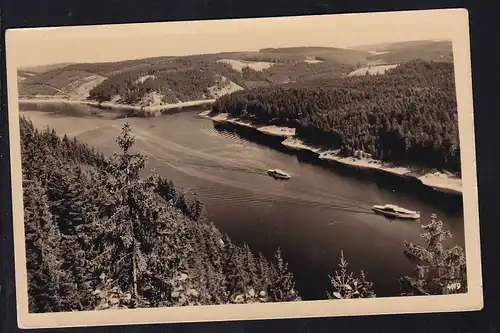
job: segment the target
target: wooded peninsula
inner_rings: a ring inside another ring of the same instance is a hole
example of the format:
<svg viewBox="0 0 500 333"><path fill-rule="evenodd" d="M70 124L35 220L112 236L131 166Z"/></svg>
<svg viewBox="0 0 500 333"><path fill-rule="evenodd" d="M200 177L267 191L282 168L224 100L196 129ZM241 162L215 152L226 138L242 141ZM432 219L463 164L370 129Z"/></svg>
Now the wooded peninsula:
<svg viewBox="0 0 500 333"><path fill-rule="evenodd" d="M375 159L400 163L406 163L429 168L436 168L460 174L460 150L458 128L458 118L453 63L412 61L391 69L380 75L366 75L324 80L320 79L305 82L239 91L216 99L211 114L227 113L234 117L262 124L270 124L296 128L296 136L308 142L322 145L329 149L339 149L344 156L363 156L367 154Z"/></svg>

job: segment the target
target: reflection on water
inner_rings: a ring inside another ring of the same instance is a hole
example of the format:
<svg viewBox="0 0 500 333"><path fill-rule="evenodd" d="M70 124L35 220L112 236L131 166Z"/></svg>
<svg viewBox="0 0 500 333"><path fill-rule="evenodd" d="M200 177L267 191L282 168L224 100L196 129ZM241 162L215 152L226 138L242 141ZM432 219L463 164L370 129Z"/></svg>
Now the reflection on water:
<svg viewBox="0 0 500 333"><path fill-rule="evenodd" d="M33 110L37 110L45 113L51 117L64 117L86 118L90 117L95 118L103 118L116 119L125 118L127 114L122 111L110 109L105 112L100 108L88 105L68 102L66 103L54 103L40 102L38 103L31 101L27 103L25 102L20 103L20 111L23 112Z"/></svg>
<svg viewBox="0 0 500 333"><path fill-rule="evenodd" d="M414 267L403 254L404 240L420 243L421 222L427 222L432 213L436 213L453 235L450 244L463 245L463 217L459 211L452 213L402 194L381 188L371 182L344 176L322 167L302 162L296 157L246 140L233 133L215 130L211 121L197 117L197 111L153 118L116 119L95 116L91 110L76 111L66 105L54 111L25 111L21 113L32 119L36 126L44 127L48 125L58 132L71 134L109 154L116 150L115 138L124 122L129 121L136 139L136 148L147 154L149 158L148 167L156 169L160 174L199 196L206 206L210 216L220 230L227 233L235 242L246 242L255 251L259 251L270 257L279 246L295 276L298 289L305 299L323 299L329 284L328 274L333 274L337 268L341 249L349 263L349 268L355 271L364 270L379 296L396 295L399 290L398 277L411 273ZM401 221L388 219L371 211L371 205L390 203L421 212L421 221ZM279 168L291 174L292 178L287 181L276 180L266 174L266 169Z"/></svg>

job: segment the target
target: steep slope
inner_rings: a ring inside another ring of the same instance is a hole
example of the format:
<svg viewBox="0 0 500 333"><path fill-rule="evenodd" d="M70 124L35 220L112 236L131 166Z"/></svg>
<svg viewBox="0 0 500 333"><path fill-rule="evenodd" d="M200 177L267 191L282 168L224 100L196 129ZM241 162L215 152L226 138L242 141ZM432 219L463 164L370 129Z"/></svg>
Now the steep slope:
<svg viewBox="0 0 500 333"><path fill-rule="evenodd" d="M120 137L123 151L111 160L78 141L58 137L54 131L46 130L42 132L36 130L31 122L20 118L21 135L28 286L30 312L49 312L103 309L109 308L177 306L211 304L289 301L299 300L293 281L278 250L274 261L265 259L262 255L253 253L247 245L235 245L207 219L202 204L194 198L186 196L170 182L158 176L142 177L145 159L142 155L129 152L125 147L134 142L126 125Z"/></svg>

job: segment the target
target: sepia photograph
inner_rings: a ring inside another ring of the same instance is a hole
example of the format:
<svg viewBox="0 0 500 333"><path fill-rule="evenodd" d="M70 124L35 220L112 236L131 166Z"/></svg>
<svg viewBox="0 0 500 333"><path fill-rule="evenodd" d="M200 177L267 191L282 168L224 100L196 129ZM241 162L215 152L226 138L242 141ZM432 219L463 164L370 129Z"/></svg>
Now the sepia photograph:
<svg viewBox="0 0 500 333"><path fill-rule="evenodd" d="M43 28L7 30L6 43L18 325L27 328L319 317L479 310L483 307L468 22L466 9L420 11Z"/></svg>

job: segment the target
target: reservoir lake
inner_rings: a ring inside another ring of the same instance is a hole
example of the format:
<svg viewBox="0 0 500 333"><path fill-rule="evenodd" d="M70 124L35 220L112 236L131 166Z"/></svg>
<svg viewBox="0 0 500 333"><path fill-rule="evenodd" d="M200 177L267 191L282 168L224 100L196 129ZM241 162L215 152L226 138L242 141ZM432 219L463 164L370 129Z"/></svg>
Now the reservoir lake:
<svg viewBox="0 0 500 333"><path fill-rule="evenodd" d="M444 244L464 246L464 222L461 208L453 212L409 195L379 187L375 183L340 174L328 168L301 161L297 157L245 139L234 133L215 129L212 121L198 116L203 109L147 118L118 117L118 111L104 110L77 104L32 104L20 106L20 115L30 119L40 130L48 126L61 135L75 136L108 156L119 150L115 140L124 122L129 122L136 140L135 148L148 156L147 170L155 168L158 173L190 193L195 193L204 204L211 220L236 243L247 243L254 252L261 252L270 259L279 246L295 278L296 286L304 300L325 299L330 286L329 276L337 271L342 249L350 271L357 275L363 269L378 296L396 296L399 292L398 277L412 274L415 267L404 255L404 240L422 244L421 224L427 224L432 213L437 215L454 237ZM373 204L396 204L421 213L420 221L393 221L370 211ZM276 180L266 175L266 169L279 168L291 174L292 178L287 181Z"/></svg>

